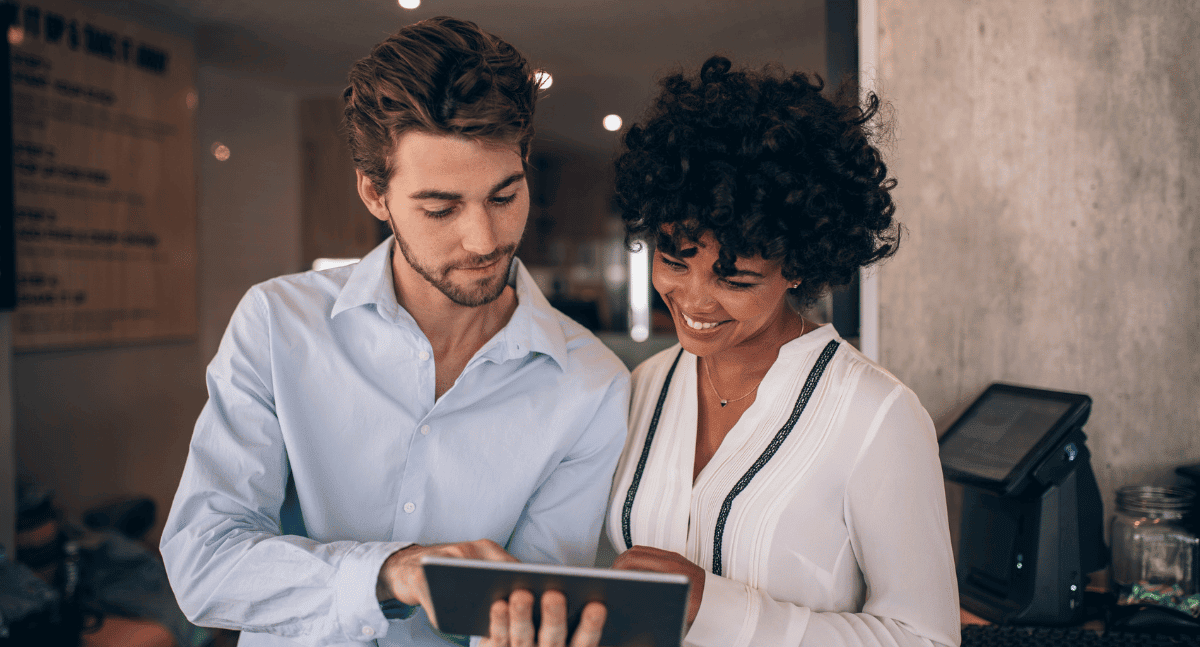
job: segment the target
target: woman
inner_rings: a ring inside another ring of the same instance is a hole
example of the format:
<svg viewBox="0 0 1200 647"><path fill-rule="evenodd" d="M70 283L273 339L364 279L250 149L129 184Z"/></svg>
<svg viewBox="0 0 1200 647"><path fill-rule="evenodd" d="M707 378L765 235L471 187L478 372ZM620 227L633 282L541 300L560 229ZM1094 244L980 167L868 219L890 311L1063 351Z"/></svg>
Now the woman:
<svg viewBox="0 0 1200 647"><path fill-rule="evenodd" d="M957 593L936 439L931 420L911 390L839 337L831 325L818 326L796 313L833 286L847 283L858 269L894 254L899 238L886 170L868 130L880 102L872 94L867 110L823 99L820 83L775 69L735 72L726 58L712 57L696 76L670 75L645 120L629 128L617 166L618 196L630 238L654 242L653 284L670 310L681 343L645 361L634 373L629 438L616 475L608 520L609 537L620 553L614 567L686 574L692 582L685 644L700 646L958 645L959 639Z"/></svg>

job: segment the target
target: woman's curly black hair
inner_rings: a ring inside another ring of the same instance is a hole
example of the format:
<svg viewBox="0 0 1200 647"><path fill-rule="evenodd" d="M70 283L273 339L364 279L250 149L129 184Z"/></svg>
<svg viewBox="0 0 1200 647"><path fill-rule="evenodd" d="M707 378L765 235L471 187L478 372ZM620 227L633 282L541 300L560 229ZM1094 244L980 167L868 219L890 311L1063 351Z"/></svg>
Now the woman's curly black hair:
<svg viewBox="0 0 1200 647"><path fill-rule="evenodd" d="M801 306L810 305L831 287L848 284L857 270L895 254L901 233L890 192L895 184L871 139L870 125L881 105L876 94L868 95L865 109L853 101L832 101L822 96L823 80L800 73L788 74L773 66L758 70L733 70L729 59L714 55L704 63L698 77L673 74L661 80L661 92L642 121L628 128L616 166L617 203L625 221L628 245L645 238L671 249L711 232L721 249L714 271L721 276L733 275L737 256L781 260L784 278L802 283L792 292Z"/></svg>

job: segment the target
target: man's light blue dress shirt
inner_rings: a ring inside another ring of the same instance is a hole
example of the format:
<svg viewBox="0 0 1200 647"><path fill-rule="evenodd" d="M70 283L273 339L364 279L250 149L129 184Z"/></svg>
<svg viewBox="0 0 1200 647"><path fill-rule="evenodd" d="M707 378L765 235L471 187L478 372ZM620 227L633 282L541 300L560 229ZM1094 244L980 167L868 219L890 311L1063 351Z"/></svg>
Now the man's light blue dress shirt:
<svg viewBox="0 0 1200 647"><path fill-rule="evenodd" d="M253 287L239 304L207 373L209 399L196 424L186 465L160 545L181 608L197 624L243 630L240 646L359 644L378 640L379 645L446 645L421 610L406 620L385 620L375 595L377 576L386 557L406 545L492 539L522 561L591 565L613 474L626 434L629 379L623 364L586 329L550 307L518 260L509 277L520 301L509 323L477 352L451 389L435 400L435 367L430 343L395 296L390 266L391 238L355 265L278 278ZM299 508L299 530L281 527L281 510Z"/></svg>

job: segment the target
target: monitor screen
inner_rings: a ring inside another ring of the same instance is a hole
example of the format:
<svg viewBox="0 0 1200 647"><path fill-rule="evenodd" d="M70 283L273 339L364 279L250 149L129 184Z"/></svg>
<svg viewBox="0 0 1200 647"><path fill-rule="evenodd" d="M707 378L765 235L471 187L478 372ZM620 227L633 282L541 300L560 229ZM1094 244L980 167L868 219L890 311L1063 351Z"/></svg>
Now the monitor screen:
<svg viewBox="0 0 1200 647"><path fill-rule="evenodd" d="M954 430L941 442L940 457L944 466L973 476L998 482L1003 481L1021 461L1072 407L1073 402L1002 391L994 391L989 393L956 423Z"/></svg>

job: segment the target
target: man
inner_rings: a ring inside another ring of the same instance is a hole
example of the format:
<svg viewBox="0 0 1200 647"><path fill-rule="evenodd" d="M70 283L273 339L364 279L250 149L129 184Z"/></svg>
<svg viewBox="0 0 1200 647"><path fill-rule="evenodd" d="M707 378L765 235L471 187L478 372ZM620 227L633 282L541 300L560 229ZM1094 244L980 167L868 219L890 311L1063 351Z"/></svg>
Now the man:
<svg viewBox="0 0 1200 647"><path fill-rule="evenodd" d="M423 554L590 565L614 469L626 432L628 372L595 337L550 307L514 255L527 219L529 197L525 173L537 87L527 62L513 47L467 22L439 17L403 28L354 65L345 95L345 114L361 197L371 213L391 227L394 235L352 267L281 277L253 287L237 308L207 376L210 397L197 423L185 471L160 546L180 605L197 624L240 629L242 645L344 644L445 645L463 641L438 633L428 621L428 598L418 560ZM493 608L491 645L533 645L532 596L522 591ZM544 595L539 644L565 644L566 622L562 597ZM596 644L603 621L603 608L593 604L570 645ZM280 511L297 509L294 532Z"/></svg>

